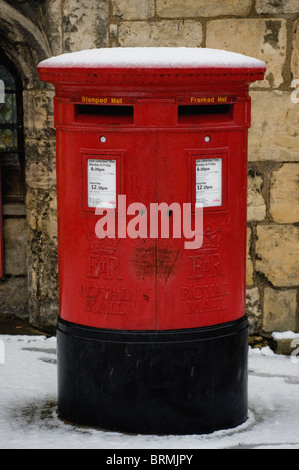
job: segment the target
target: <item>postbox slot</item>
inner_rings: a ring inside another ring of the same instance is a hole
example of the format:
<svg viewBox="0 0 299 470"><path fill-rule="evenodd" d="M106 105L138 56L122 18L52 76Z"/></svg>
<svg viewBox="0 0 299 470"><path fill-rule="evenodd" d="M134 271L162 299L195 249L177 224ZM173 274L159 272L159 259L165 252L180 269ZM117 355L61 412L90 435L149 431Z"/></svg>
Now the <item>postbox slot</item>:
<svg viewBox="0 0 299 470"><path fill-rule="evenodd" d="M80 122L89 123L121 125L128 124L132 124L134 116L134 110L133 106L105 105L98 105L80 104L76 104L75 107L75 115L76 121Z"/></svg>
<svg viewBox="0 0 299 470"><path fill-rule="evenodd" d="M225 122L229 121L233 119L233 104L220 104L216 105L178 105L178 122L184 124L200 123L209 122Z"/></svg>

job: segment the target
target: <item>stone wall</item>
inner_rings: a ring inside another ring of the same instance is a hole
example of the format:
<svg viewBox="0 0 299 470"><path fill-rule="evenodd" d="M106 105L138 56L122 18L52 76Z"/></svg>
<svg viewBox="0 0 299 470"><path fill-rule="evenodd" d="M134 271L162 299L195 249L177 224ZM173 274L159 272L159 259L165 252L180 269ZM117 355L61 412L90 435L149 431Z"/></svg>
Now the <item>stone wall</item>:
<svg viewBox="0 0 299 470"><path fill-rule="evenodd" d="M222 1L170 0L131 0L112 0L110 10L109 33L109 46L185 46L217 48L241 53L264 60L267 64L265 79L251 86L252 108L252 126L249 133L248 211L247 302L247 312L249 317L251 334L290 330L299 331L298 303L299 269L299 136L299 102L297 102L293 79L299 79L299 29L298 24L299 4L294 0L226 0Z"/></svg>
<svg viewBox="0 0 299 470"><path fill-rule="evenodd" d="M39 82L36 72L36 64L44 58L66 52L95 47L156 46L181 46L218 48L238 52L264 60L268 64L264 81L253 84L250 91L252 99L252 126L249 133L248 211L247 304L251 334L288 330L299 331L298 293L299 279L299 256L298 241L299 219L298 181L299 173L299 104L294 86L299 86L299 52L298 1L294 0L201 0L91 0L46 0L41 2L15 0L8 2L0 1L2 16L0 20L0 47L17 66L23 81L27 196L26 200L29 303L30 319L34 325L45 328L53 326L58 312L56 208L55 187L55 134L53 126L52 87Z"/></svg>

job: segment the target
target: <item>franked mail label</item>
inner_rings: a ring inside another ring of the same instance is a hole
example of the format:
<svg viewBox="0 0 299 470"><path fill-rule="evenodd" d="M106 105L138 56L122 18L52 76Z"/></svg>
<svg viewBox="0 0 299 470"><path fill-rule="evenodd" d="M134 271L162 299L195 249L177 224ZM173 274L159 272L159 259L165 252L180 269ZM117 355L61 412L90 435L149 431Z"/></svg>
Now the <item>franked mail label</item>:
<svg viewBox="0 0 299 470"><path fill-rule="evenodd" d="M116 160L87 159L88 192L88 207L116 208Z"/></svg>
<svg viewBox="0 0 299 470"><path fill-rule="evenodd" d="M215 158L211 159L196 159L196 207L214 207L222 205L222 158Z"/></svg>

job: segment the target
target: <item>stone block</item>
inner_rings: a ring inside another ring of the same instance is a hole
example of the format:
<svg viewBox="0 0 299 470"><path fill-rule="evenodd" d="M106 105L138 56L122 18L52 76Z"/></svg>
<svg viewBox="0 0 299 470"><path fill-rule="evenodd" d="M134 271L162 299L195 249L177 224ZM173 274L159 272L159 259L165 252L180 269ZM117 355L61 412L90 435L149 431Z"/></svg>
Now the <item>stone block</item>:
<svg viewBox="0 0 299 470"><path fill-rule="evenodd" d="M110 38L114 39L117 38L118 34L118 25L116 24L110 24L109 27L109 34Z"/></svg>
<svg viewBox="0 0 299 470"><path fill-rule="evenodd" d="M63 42L63 47L65 52L72 52L92 48L103 47L107 47L108 43L108 30L109 8L109 2L102 0L93 0L89 1L85 0L64 0L62 3L62 19L64 27Z"/></svg>
<svg viewBox="0 0 299 470"><path fill-rule="evenodd" d="M208 1L185 0L183 3L181 0L156 0L157 8L157 15L161 17L174 18L187 17L213 17L225 15L241 16L245 16L249 13L251 6L251 0L224 0L220 2L216 0Z"/></svg>
<svg viewBox="0 0 299 470"><path fill-rule="evenodd" d="M279 0L275 1L271 0L256 0L256 12L259 14L290 14L299 12L298 1L296 0L282 0L284 1Z"/></svg>
<svg viewBox="0 0 299 470"><path fill-rule="evenodd" d="M292 362L298 365L299 341L299 334L289 330L281 332L277 332L271 333L274 341L274 350L276 354L279 354L292 356Z"/></svg>
<svg viewBox="0 0 299 470"><path fill-rule="evenodd" d="M250 170L248 176L248 181L247 204L247 217L248 221L261 221L265 218L266 214L266 205L262 193L263 179L262 175L257 172L253 170Z"/></svg>
<svg viewBox="0 0 299 470"><path fill-rule="evenodd" d="M206 47L227 50L243 54L260 59L266 62L267 68L265 79L254 84L255 87L279 87L283 82L282 70L286 59L287 35L286 20L278 18L265 19L259 18L238 19L231 18L229 19L220 19L208 21L207 26Z"/></svg>
<svg viewBox="0 0 299 470"><path fill-rule="evenodd" d="M2 210L2 214L5 216L25 216L26 214L26 207L24 202L6 202L8 203L3 203Z"/></svg>
<svg viewBox="0 0 299 470"><path fill-rule="evenodd" d="M23 317L28 315L28 294L27 281L26 277L11 277L0 282L0 310L2 314L9 315L14 315L18 316Z"/></svg>
<svg viewBox="0 0 299 470"><path fill-rule="evenodd" d="M278 170L273 171L270 182L270 212L274 221L281 223L299 223L299 163L285 163Z"/></svg>
<svg viewBox="0 0 299 470"><path fill-rule="evenodd" d="M43 213L37 214L37 225L46 237L48 237L56 246L57 242L57 203L56 194L52 191L49 195L47 207Z"/></svg>
<svg viewBox="0 0 299 470"><path fill-rule="evenodd" d="M124 20L140 20L150 18L155 15L155 0L113 0L112 2L113 16L120 18Z"/></svg>
<svg viewBox="0 0 299 470"><path fill-rule="evenodd" d="M248 318L249 328L249 335L257 334L259 332L261 324L261 306L259 289L256 287L246 290L246 313Z"/></svg>
<svg viewBox="0 0 299 470"><path fill-rule="evenodd" d="M297 338L296 340L290 339L278 339L280 340L275 340L275 354L286 355L290 356L295 352L295 348L298 348L299 341ZM298 353L296 359L298 360Z"/></svg>
<svg viewBox="0 0 299 470"><path fill-rule="evenodd" d="M37 326L45 331L50 327L55 325L55 312L58 313L58 276L57 239L56 208L56 195L54 190L33 189L29 187L27 191L27 212L33 215L29 219L28 242L28 262L29 318L32 325Z"/></svg>
<svg viewBox="0 0 299 470"><path fill-rule="evenodd" d="M179 46L184 47L200 47L202 43L203 33L201 23L197 21L189 20L166 20L159 22L148 22L142 21L128 22L124 22L119 25L119 43L121 47L134 47L138 46L145 47L150 46L155 47L175 47Z"/></svg>
<svg viewBox="0 0 299 470"><path fill-rule="evenodd" d="M51 245L57 246L57 201L55 188L47 192L39 189L34 190L30 188L27 193L27 217L29 232L29 241L31 244L30 255L34 256L39 251L36 247L43 243L43 252L46 253L48 248L51 250Z"/></svg>
<svg viewBox="0 0 299 470"><path fill-rule="evenodd" d="M299 251L298 247L299 233L299 227L291 225L257 225L256 257L255 270L263 274L274 286L294 286L299 284Z"/></svg>
<svg viewBox="0 0 299 470"><path fill-rule="evenodd" d="M27 186L33 189L39 189L48 190L56 187L56 145L55 140L48 140L26 139L26 152L27 156L26 165L26 182Z"/></svg>
<svg viewBox="0 0 299 470"><path fill-rule="evenodd" d="M250 255L251 235L251 229L249 226L247 229L247 250L246 269L246 285L249 286L253 285L253 264Z"/></svg>
<svg viewBox="0 0 299 470"><path fill-rule="evenodd" d="M290 92L264 91L251 91L252 104L251 123L251 128L249 129L248 152L248 157L249 161L263 161L267 160L274 161L299 161L299 136L298 132L299 124L299 104L292 103Z"/></svg>
<svg viewBox="0 0 299 470"><path fill-rule="evenodd" d="M299 80L299 18L298 20L294 22L292 36L292 48L291 65L291 69L292 75L294 80ZM296 98L297 100L299 97L297 93ZM298 88L299 84L297 81L297 86ZM299 103L297 103L297 106L299 106Z"/></svg>
<svg viewBox="0 0 299 470"><path fill-rule="evenodd" d="M27 170L26 174L27 178L26 181L28 185L32 188L39 189L49 189L55 187L56 181L56 175L55 168L49 169L49 165L48 165L43 162L30 162L27 166Z"/></svg>
<svg viewBox="0 0 299 470"><path fill-rule="evenodd" d="M53 106L54 90L24 90L23 95L24 121L24 133L26 138L55 138L54 119L54 108Z"/></svg>
<svg viewBox="0 0 299 470"><path fill-rule="evenodd" d="M285 290L281 291L266 287L264 291L264 304L263 325L263 329L265 332L282 331L295 331L296 327L296 315L297 303L296 301L297 293L296 289Z"/></svg>
<svg viewBox="0 0 299 470"><path fill-rule="evenodd" d="M4 232L4 246L5 268L5 275L26 275L27 271L26 253L27 251L27 226L25 218L9 218L3 220Z"/></svg>
<svg viewBox="0 0 299 470"><path fill-rule="evenodd" d="M51 49L52 55L58 55L63 52L62 45L62 40L64 32L63 29L64 25L62 19L62 4L61 0L46 0L45 5L43 5L43 9L37 2L36 6L40 13L41 18L38 24L42 24L43 29L46 33L46 37ZM30 6L30 2L21 2L24 3L28 3L27 7L29 11L28 10L28 15L32 14L32 3ZM35 21L38 21L38 18L35 18Z"/></svg>

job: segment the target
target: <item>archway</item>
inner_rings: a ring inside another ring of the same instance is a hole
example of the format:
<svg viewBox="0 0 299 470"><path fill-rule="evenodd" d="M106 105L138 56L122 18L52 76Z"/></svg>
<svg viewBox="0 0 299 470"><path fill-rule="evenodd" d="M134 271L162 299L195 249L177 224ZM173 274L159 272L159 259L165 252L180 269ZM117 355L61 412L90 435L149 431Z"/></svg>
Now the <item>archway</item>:
<svg viewBox="0 0 299 470"><path fill-rule="evenodd" d="M30 312L38 317L40 306L40 297L39 279L44 259L41 255L41 242L37 232L35 236L27 221L34 219L36 213L44 211L41 203L37 203L37 191L28 191L28 183L24 184L28 178L28 158L38 160L37 150L31 144L39 141L34 120L35 104L40 98L39 94L46 86L38 80L36 68L39 61L51 55L46 34L38 25L34 24L28 14L22 13L3 1L1 7L0 30L0 77L5 87L5 102L0 104L0 111L2 128L0 124L0 157L2 172L3 218L4 222L3 226L5 262L5 276L0 285L0 313L20 315L28 315L28 304ZM35 213L30 219L33 206ZM25 132L23 133L23 118Z"/></svg>

